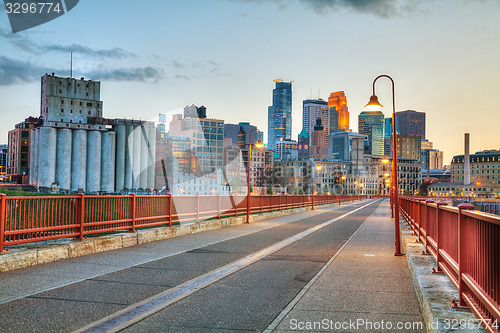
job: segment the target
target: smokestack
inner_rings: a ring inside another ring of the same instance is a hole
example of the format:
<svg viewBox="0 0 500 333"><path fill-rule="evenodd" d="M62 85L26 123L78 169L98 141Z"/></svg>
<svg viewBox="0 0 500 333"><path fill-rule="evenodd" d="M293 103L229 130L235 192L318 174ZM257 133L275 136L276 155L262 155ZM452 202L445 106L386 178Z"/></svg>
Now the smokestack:
<svg viewBox="0 0 500 333"><path fill-rule="evenodd" d="M470 154L469 149L470 139L470 135L469 133L465 133L465 144L464 165L464 185L470 185L471 183L471 179L470 160Z"/></svg>

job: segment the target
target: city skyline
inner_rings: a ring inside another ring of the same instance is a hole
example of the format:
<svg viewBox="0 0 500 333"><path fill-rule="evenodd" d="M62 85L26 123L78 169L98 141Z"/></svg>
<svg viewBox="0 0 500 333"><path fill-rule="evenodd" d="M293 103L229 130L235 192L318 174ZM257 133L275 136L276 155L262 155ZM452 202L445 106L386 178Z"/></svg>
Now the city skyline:
<svg viewBox="0 0 500 333"><path fill-rule="evenodd" d="M134 2L121 7L114 1L104 4L93 1L82 3L65 16L25 32L13 34L9 31L7 17L2 5L0 12L0 37L4 46L0 52L0 143L7 143L7 132L29 115L38 116L40 107L40 76L53 71L60 76L69 76L70 51L74 52L73 76L104 82L102 97L106 114L110 116L148 119L192 103L209 107L213 116L231 123L250 122L267 132L267 106L272 104L272 79L294 80L292 95L292 140L301 130L302 100L313 98L327 99L331 92L344 90L348 99L351 128L356 131L357 118L371 94L371 82L377 74L390 74L396 80L396 111L413 110L427 113L427 138L445 153L444 164L449 164L452 157L463 153L462 136L465 131L471 133L471 152L500 148L499 138L490 138L500 117L494 106L500 71L498 67L500 30L496 21L500 7L495 1L429 1L416 3L411 1L373 1L365 5L348 1L341 5L336 1L298 1L285 4L278 1L234 1L207 4L201 1L154 3L156 10L146 16ZM389 84L379 83L377 89L385 117L390 116L391 100ZM83 30L75 22L89 19L93 22ZM275 38L269 32L280 28L288 32ZM309 46L324 48L323 52L311 53ZM163 12L168 15L170 22L160 24ZM338 39L334 46L328 44L331 35ZM131 17L135 15L132 24L124 17ZM296 23L296 16L301 18L300 24ZM453 121L453 127L444 125ZM197 24L186 24L191 20Z"/></svg>

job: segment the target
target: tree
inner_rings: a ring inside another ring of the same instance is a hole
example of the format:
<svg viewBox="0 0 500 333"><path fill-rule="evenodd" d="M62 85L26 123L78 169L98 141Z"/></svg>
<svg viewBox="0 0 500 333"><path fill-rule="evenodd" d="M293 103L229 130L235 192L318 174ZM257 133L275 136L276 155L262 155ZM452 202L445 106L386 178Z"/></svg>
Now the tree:
<svg viewBox="0 0 500 333"><path fill-rule="evenodd" d="M302 193L302 192L299 186L297 186L294 190L294 195L301 195Z"/></svg>
<svg viewBox="0 0 500 333"><path fill-rule="evenodd" d="M269 186L267 190L267 194L269 195L273 195L274 193L273 187L271 186Z"/></svg>

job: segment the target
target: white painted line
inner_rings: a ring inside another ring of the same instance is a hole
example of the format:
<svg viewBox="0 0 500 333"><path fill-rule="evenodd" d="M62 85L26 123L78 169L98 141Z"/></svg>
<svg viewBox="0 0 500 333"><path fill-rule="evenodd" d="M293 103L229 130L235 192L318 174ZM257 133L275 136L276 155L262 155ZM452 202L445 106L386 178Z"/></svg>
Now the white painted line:
<svg viewBox="0 0 500 333"><path fill-rule="evenodd" d="M296 296L262 333L269 333L273 332L288 314L295 306L316 281L332 263L337 257L340 253L347 245L356 234L363 226L365 224L369 217L368 217L349 238L330 259L306 285ZM374 214L372 213L370 216Z"/></svg>
<svg viewBox="0 0 500 333"><path fill-rule="evenodd" d="M280 250L285 247L290 245L333 223L338 221L372 204L377 201L373 201L361 207L360 207L331 220L305 230L295 235L229 264L179 285L121 310L86 326L74 332L98 333L107 332L117 332L126 328L156 313L172 304L193 294L202 289L256 262L267 256Z"/></svg>
<svg viewBox="0 0 500 333"><path fill-rule="evenodd" d="M214 245L226 241L248 236L252 234L299 221L300 219L278 223L277 224L269 223L270 224L252 232L240 234L212 242L203 244L201 246L197 244L184 250L171 253L167 255L150 259L129 265L121 267L117 269L107 271L97 274L88 276L52 287L41 290L5 300L0 301L0 305L46 292L81 282L99 277L127 269L164 259L191 251L199 248ZM322 213L319 209L315 211L307 211L302 213L310 213L312 217L322 214ZM340 206L335 206L331 207L326 207L322 209L326 210L335 211ZM212 232L220 230L224 228L212 230L206 232ZM266 224L263 220L256 222ZM185 235L188 236L193 236L196 234ZM122 248L121 250L130 249L128 248ZM234 225L238 227L243 225ZM98 255L103 253L94 253Z"/></svg>

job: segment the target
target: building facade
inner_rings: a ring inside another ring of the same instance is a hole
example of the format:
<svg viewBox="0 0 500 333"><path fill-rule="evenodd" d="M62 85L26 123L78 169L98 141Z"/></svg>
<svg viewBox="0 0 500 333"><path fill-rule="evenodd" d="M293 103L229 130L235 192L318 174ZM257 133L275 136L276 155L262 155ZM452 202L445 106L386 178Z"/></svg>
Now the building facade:
<svg viewBox="0 0 500 333"><path fill-rule="evenodd" d="M6 180L6 172L7 162L8 150L7 145L0 145L0 182L2 182Z"/></svg>
<svg viewBox="0 0 500 333"><path fill-rule="evenodd" d="M321 99L309 99L303 101L303 129L308 133L310 138L316 124L316 120L320 117L323 127L327 137L330 130L330 112L329 107L327 102ZM308 143L311 144L311 142Z"/></svg>
<svg viewBox="0 0 500 333"><path fill-rule="evenodd" d="M224 120L209 118L199 118L197 113L190 112L186 111L187 108L193 108L187 105L183 116L179 114L173 116L169 126L169 135L172 137L182 137L189 138L191 142L191 146L195 153L198 160L198 169L203 173L213 173L222 168L224 156L223 150L224 142ZM206 116L206 107L205 114Z"/></svg>
<svg viewBox="0 0 500 333"><path fill-rule="evenodd" d="M331 129L330 132L345 131L349 131L349 115L347 103L347 99L343 90L342 91L334 92L329 96L328 103L330 110L332 120L330 124Z"/></svg>
<svg viewBox="0 0 500 333"><path fill-rule="evenodd" d="M379 157L384 156L384 114L380 111L364 111L359 114L358 119L358 126L359 134L366 135L368 138L368 153L375 157Z"/></svg>
<svg viewBox="0 0 500 333"><path fill-rule="evenodd" d="M268 107L268 149L274 149L277 141L284 140L291 140L292 122L292 82L285 82L279 79L273 81L276 85L273 91L273 105Z"/></svg>
<svg viewBox="0 0 500 333"><path fill-rule="evenodd" d="M424 112L419 112L412 110L402 111L396 112L396 116L397 126L399 125L399 130L401 134L406 135L414 135L418 136L422 139L426 139L425 134L426 127L425 123L426 115Z"/></svg>
<svg viewBox="0 0 500 333"><path fill-rule="evenodd" d="M327 160L328 150L327 134L328 130L322 125L322 118L318 117L316 120L315 125L311 133L311 140L309 156L317 160Z"/></svg>
<svg viewBox="0 0 500 333"><path fill-rule="evenodd" d="M330 160L351 161L354 170L358 170L363 165L364 151L364 140L366 139L366 135L350 132L339 132L335 133L331 133L328 146L328 159Z"/></svg>
<svg viewBox="0 0 500 333"><path fill-rule="evenodd" d="M396 136L397 144L397 154L398 158L405 159L421 161L421 140L419 136L411 135L405 135L401 134ZM391 150L388 156L392 156L392 144L391 145ZM392 143L392 137L390 142Z"/></svg>
<svg viewBox="0 0 500 333"><path fill-rule="evenodd" d="M309 135L304 128L298 135L298 159L300 160L304 160L309 158L310 148L309 140L310 136Z"/></svg>
<svg viewBox="0 0 500 333"><path fill-rule="evenodd" d="M3 170L7 179L12 182L20 184L26 184L29 182L30 166L31 155L30 148L32 138L31 137L31 130L40 123L37 118L29 117L23 122L16 124L14 129L8 132L8 138L7 155L6 168Z"/></svg>
<svg viewBox="0 0 500 333"><path fill-rule="evenodd" d="M250 142L250 132L258 127L251 125L247 122L241 122L238 124L224 124L224 138L228 138L232 140L232 145L237 145L243 148L247 146ZM252 135L252 139L251 141L253 145L259 140L259 134L256 130ZM263 140L264 133L260 130L261 136L260 134L260 139Z"/></svg>
<svg viewBox="0 0 500 333"><path fill-rule="evenodd" d="M292 140L280 140L282 141L277 141L275 144L275 151L281 160L297 160L298 158L298 144L296 141Z"/></svg>
<svg viewBox="0 0 500 333"><path fill-rule="evenodd" d="M470 164L470 177L471 183L488 184L493 184L500 185L500 150L486 150L471 154L469 158ZM458 155L453 157L451 164L451 181L457 183L464 183L465 173L464 162L465 160L464 155Z"/></svg>
<svg viewBox="0 0 500 333"><path fill-rule="evenodd" d="M30 184L37 186L41 191L56 191L60 193L70 193L81 192L90 194L113 193L125 191L151 191L155 185L155 170L156 128L153 122L125 119L103 119L103 104L100 98L100 82L85 79L65 78L45 74L41 81L41 98L40 125L31 130Z"/></svg>
<svg viewBox="0 0 500 333"><path fill-rule="evenodd" d="M422 168L426 170L428 169L431 170L442 170L444 165L443 160L443 152L437 149L422 149L421 154Z"/></svg>

